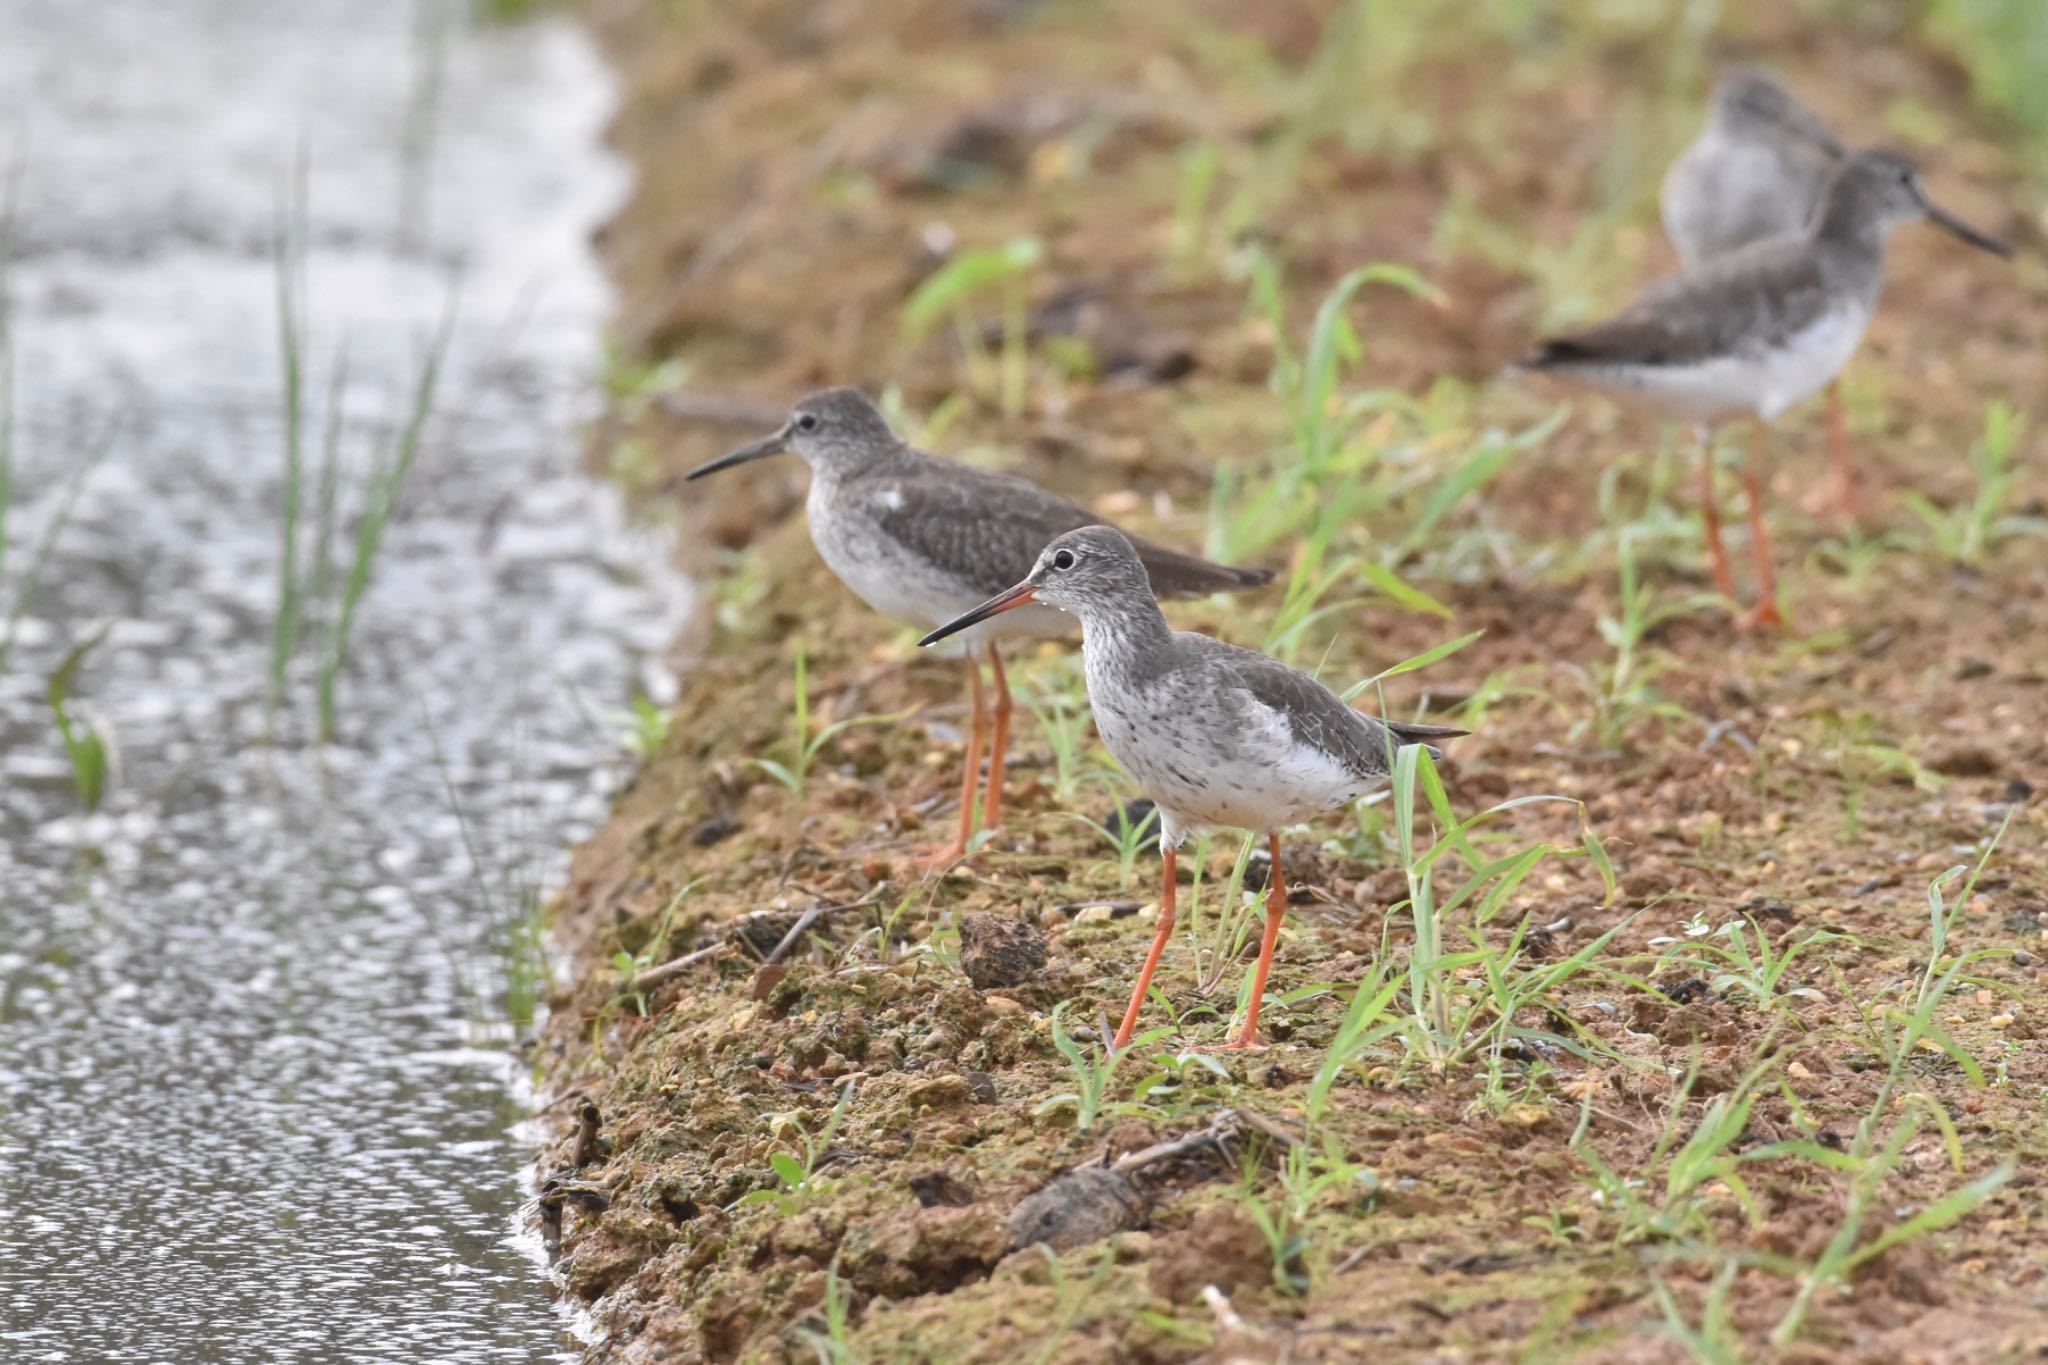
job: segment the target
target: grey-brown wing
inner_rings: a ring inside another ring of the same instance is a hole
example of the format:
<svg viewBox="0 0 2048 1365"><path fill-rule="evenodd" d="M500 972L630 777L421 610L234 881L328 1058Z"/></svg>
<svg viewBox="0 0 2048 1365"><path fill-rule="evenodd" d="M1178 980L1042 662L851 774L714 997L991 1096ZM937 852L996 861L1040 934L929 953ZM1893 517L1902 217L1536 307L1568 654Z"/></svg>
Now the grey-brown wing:
<svg viewBox="0 0 2048 1365"><path fill-rule="evenodd" d="M1380 779L1390 774L1392 753L1401 743L1381 721L1349 706L1331 690L1309 676L1264 655L1211 640L1213 657L1259 703L1284 717L1294 740L1329 755L1362 780Z"/></svg>
<svg viewBox="0 0 2048 1365"><path fill-rule="evenodd" d="M1652 287L1635 304L1608 321L1546 341L1527 363L1532 368L1568 369L1577 365L1676 366L1779 342L1814 324L1830 306L1831 297L1818 260L1802 238L1767 241L1716 258Z"/></svg>
<svg viewBox="0 0 2048 1365"><path fill-rule="evenodd" d="M1062 533L1102 521L1085 509L1021 479L965 465L933 460L912 471L881 474L883 494L868 501L869 511L883 532L929 561L948 576L970 584L988 597L1013 586L1029 574L1045 544Z"/></svg>
<svg viewBox="0 0 2048 1365"><path fill-rule="evenodd" d="M914 472L883 474L895 496L878 503L874 514L885 533L916 550L950 575L971 583L990 596L1027 577L1047 543L1064 532L1107 522L1080 505L1015 476L925 456ZM1129 537L1161 598L1193 596L1260 584L1272 578L1271 571L1218 565L1135 536Z"/></svg>

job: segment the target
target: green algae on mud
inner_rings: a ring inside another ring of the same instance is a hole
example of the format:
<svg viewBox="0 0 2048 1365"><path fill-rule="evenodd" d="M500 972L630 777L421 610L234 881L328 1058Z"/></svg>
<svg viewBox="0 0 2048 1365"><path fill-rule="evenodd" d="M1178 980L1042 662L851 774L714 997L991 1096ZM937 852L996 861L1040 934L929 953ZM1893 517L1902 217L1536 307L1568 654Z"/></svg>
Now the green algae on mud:
<svg viewBox="0 0 2048 1365"><path fill-rule="evenodd" d="M1128 866L1097 830L1129 789L1020 718L1008 825L955 875L920 878L914 856L946 823L960 713L953 674L830 582L794 513L802 470L769 463L683 507L689 565L714 583L667 738L578 860L555 917L580 973L551 1013L545 1079L598 1105L612 1155L582 1172L610 1193L603 1214L566 1213L560 1265L572 1295L598 1303L611 1357L991 1360L1515 1356L1636 1360L1764 1351L1790 1320L1801 1359L1997 1359L2048 1343L2036 1321L2048 1241L2038 1216L2048 878L2030 785L2048 770L2048 708L2027 643L2048 623L2043 545L2013 536L1971 570L1953 568L1889 508L1881 535L1845 536L1782 512L1801 634L1781 645L1741 638L1704 606L1681 460L1652 433L1599 408L1554 427L1547 396L1480 381L1551 318L1615 300L1659 260L1638 169L1685 132L1701 63L1656 26L1619 19L1453 41L1458 24L1381 45L1364 124L1316 93L1349 44L1346 4L1039 7L1022 16L935 0L881 11L749 2L671 16L624 1L597 13L628 86L616 134L641 183L605 240L634 354L676 363L699 394L743 393L770 411L823 382L896 385L928 445L1017 467L1167 539L1210 543L1297 459L1297 407L1269 388L1348 269L1381 259L1417 268L1443 301L1369 289L1354 300L1340 396L1369 395L1342 434L1344 483L1310 487L1288 517L1357 495L1320 550L1333 583L1298 645L1333 680L1363 678L1474 630L1478 640L1385 693L1460 708L1473 729L1447 774L1460 813L1539 791L1578 799L1620 876L1611 901L1591 859L1542 861L1488 924L1454 922L1441 982L1482 1046L1433 1058L1383 1031L1311 1094L1356 989L1410 970L1409 880L1378 807L1288 852L1296 900L1277 966L1269 1052L1216 1059L1241 977L1226 924L1168 950L1162 1025L1104 1078L1085 1074L1150 932L1153 854ZM1850 378L1864 455L1887 485L1962 504L1987 401L2042 390L2048 273L2028 260L2003 277L1902 239L1885 310ZM1969 214L2027 192L1963 106L1958 75L1903 27L1867 89L1828 82L1872 32L1749 3L1726 7L1724 46L1770 53L1839 126L1939 128L1941 185ZM944 338L912 342L898 317L947 242L987 246L1040 240L1026 410L1010 418ZM1095 1209L1116 1232L1054 1255L1010 1245L1015 1210L1061 1176L1202 1135L1233 1110L1271 1132L1135 1166L1136 1209ZM1953 927L1967 966L1918 1046L1886 1053L1929 967L1928 883L1977 856L2010 811L2014 825ZM728 444L715 402L615 414L593 450L650 485ZM1007 915L1045 937L1046 963L1020 983L977 990L959 969L964 916ZM903 715L826 743L799 804L751 760L786 749L800 654L816 716ZM1972 1189L1982 1198L1800 1303L1806 1271ZM1411 519L1493 433L1532 432L1414 543ZM1284 603L1272 595L1176 610L1176 621L1258 645ZM1877 1214L1852 1227L1858 1142L1902 1135ZM1572 808L1525 806L1503 820L1501 849L1579 840ZM1187 349L1192 371L1110 378L1103 360L1138 335ZM1072 652L1051 644L1015 662L1024 694L1073 696ZM1781 487L1818 477L1811 419L1782 444ZM1450 613L1400 609L1355 568L1394 570ZM622 991L617 952L681 966L642 997ZM1211 928L1236 844L1218 839L1198 865ZM1626 554L1654 609L1632 614L1615 587Z"/></svg>

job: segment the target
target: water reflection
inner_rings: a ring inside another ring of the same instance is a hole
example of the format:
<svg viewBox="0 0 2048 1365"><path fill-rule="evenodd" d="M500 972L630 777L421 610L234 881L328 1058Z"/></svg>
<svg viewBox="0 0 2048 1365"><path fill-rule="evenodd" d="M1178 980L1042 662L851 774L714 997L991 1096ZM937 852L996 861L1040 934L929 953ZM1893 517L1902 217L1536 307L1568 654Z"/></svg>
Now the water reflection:
<svg viewBox="0 0 2048 1365"><path fill-rule="evenodd" d="M0 677L0 1356L10 1360L537 1360L565 1345L536 1269L508 1240L524 1152L507 1131L520 1112L516 1067L502 1046L503 940L521 902L558 873L565 843L602 816L614 768L604 714L658 679L655 657L685 606L651 544L573 467L606 300L586 236L621 184L596 142L611 96L598 58L566 23L480 27L452 0L13 0L0 10L0 163L16 166L9 269L16 489L0 609L4 621L42 533L62 522ZM458 278L459 314L437 414L361 608L339 693L337 743L310 743L319 646L335 597L318 598L280 709L266 703L279 552L283 433L272 244L296 147L306 154L307 463L316 467L334 358L348 353L334 559L345 564L359 492L402 421L421 357ZM122 778L102 811L82 815L42 689L70 647L109 620L113 631L82 669L79 700L116 741Z"/></svg>

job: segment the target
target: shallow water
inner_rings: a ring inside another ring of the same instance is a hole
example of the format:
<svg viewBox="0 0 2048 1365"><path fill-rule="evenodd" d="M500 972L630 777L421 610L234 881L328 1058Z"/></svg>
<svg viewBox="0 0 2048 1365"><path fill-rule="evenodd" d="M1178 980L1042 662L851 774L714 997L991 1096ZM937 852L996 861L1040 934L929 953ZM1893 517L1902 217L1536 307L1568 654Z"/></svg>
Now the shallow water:
<svg viewBox="0 0 2048 1365"><path fill-rule="evenodd" d="M0 595L0 640L43 532L57 536L0 674L0 1359L534 1361L568 1347L539 1267L513 1238L523 1164L521 1070L506 1047L507 942L572 839L602 817L619 764L617 712L636 688L662 687L657 655L687 606L654 538L624 526L610 492L577 474L578 424L591 416L606 294L586 238L624 183L597 143L613 95L598 57L567 23L480 25L454 0L12 0L0 10L0 166L13 166L10 295L16 489ZM314 685L338 591L329 583L276 708L267 699L280 555L284 430L273 241L301 147L306 169L307 504L300 555L309 560L329 374L347 350L336 564L345 566L368 465L390 446L452 289L458 306L439 404L360 609L339 689L335 743L314 743ZM75 692L118 749L120 777L101 811L83 814L43 690L64 654L106 622Z"/></svg>

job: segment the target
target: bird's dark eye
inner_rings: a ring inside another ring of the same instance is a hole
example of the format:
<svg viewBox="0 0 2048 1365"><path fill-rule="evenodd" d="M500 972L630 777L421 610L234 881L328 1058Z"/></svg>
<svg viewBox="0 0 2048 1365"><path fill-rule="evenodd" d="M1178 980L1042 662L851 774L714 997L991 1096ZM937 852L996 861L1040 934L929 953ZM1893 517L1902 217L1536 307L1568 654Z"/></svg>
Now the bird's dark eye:
<svg viewBox="0 0 2048 1365"><path fill-rule="evenodd" d="M1052 565L1055 569L1064 570L1071 569L1076 559L1071 551L1063 549L1056 552L1052 560Z"/></svg>
<svg viewBox="0 0 2048 1365"><path fill-rule="evenodd" d="M798 430L804 432L814 432L820 427L820 419L813 413L803 413L798 415L795 425Z"/></svg>

